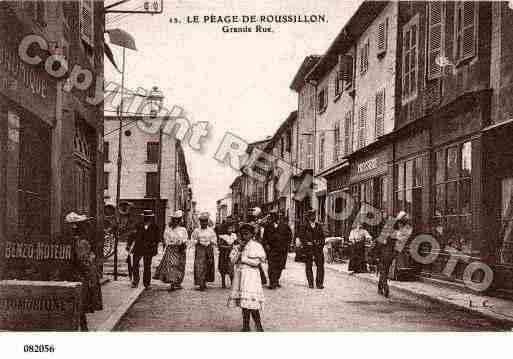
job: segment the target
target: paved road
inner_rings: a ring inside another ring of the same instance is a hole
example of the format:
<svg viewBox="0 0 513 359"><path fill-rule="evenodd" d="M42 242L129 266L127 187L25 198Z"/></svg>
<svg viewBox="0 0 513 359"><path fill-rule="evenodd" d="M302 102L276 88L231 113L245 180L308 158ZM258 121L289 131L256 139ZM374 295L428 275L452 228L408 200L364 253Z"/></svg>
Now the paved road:
<svg viewBox="0 0 513 359"><path fill-rule="evenodd" d="M303 265L289 261L282 280L283 288L275 290L265 290L266 306L262 314L264 328L268 331L439 331L458 331L501 330L492 323L464 312L451 309L398 292L391 292L391 298L386 299L378 295L376 289L372 284L354 277L333 271L327 270L324 290L310 289L305 286ZM187 272L183 290L167 293L165 285L154 281L150 290L143 293L118 326L118 331L239 331L241 327L241 314L239 309L225 307L229 290L220 288L219 277L206 292L195 291L192 281L192 249L188 254Z"/></svg>

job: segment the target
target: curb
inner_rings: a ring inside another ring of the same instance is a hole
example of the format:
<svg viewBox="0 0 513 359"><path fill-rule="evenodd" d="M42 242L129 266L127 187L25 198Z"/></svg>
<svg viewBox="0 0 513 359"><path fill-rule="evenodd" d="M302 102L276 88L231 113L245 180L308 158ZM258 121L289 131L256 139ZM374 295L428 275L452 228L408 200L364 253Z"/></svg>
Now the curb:
<svg viewBox="0 0 513 359"><path fill-rule="evenodd" d="M132 306L142 293L144 291L144 287L139 287L133 292L132 292L125 302L112 314L110 316L107 320L98 327L96 331L113 331L127 312Z"/></svg>
<svg viewBox="0 0 513 359"><path fill-rule="evenodd" d="M483 312L476 308L469 307L438 297L416 291L415 290L396 285L393 281L389 281L389 287L397 291L412 295L425 300L457 310L481 317L491 321L508 330L513 328L513 319L508 319L501 315L497 315L492 313ZM375 284L378 284L378 279L371 277L363 277L358 274L351 274L347 271L343 269L334 267L334 266L327 264L326 268L336 272Z"/></svg>

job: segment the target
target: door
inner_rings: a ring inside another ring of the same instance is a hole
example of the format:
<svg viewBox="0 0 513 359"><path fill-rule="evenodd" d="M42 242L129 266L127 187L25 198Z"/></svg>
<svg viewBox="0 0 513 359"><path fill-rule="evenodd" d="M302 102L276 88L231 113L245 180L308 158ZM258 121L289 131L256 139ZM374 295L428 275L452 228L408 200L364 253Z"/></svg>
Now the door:
<svg viewBox="0 0 513 359"><path fill-rule="evenodd" d="M513 264L513 177L507 177L502 180L502 192L501 199L502 203L500 241L501 239L500 259L501 263L509 264Z"/></svg>

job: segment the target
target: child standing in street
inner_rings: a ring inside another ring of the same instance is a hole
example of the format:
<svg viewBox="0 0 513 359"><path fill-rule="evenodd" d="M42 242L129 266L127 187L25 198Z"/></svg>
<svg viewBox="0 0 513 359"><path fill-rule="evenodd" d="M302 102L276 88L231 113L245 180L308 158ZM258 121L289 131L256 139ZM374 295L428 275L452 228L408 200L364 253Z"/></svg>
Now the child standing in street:
<svg viewBox="0 0 513 359"><path fill-rule="evenodd" d="M261 244L254 239L255 232L255 228L252 224L246 223L240 224L240 244L234 247L230 255L230 259L235 266L231 293L228 300L228 307L241 307L243 319L243 331L250 331L250 317L252 317L257 331L263 331L260 314L262 308L265 300L260 275L259 268L261 264L265 263L266 259L265 251Z"/></svg>

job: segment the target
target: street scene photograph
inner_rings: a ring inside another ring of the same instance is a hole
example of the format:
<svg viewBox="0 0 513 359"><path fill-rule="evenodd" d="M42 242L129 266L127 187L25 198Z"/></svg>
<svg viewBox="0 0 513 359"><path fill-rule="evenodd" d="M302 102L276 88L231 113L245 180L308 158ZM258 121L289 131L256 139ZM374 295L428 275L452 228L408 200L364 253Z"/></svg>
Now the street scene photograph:
<svg viewBox="0 0 513 359"><path fill-rule="evenodd" d="M112 0L30 1L0 1L0 343L26 333L102 333L101 340L124 340L123 351L111 354L131 358L131 333L197 333L198 338L167 336L148 338L171 348L183 338L184 353L167 348L167 354L185 355L210 348L252 356L262 349L247 336L232 337L243 349L216 340L234 332L290 333L294 349L301 351L302 333L342 333L329 340L332 346L354 333L453 333L506 335L513 327L513 1L480 1L263 0L257 2L218 0ZM14 354L25 359L39 353L73 355L58 337L19 337ZM394 343L368 341L377 352L386 346L401 346L406 336ZM211 332L220 334L204 344L199 335ZM345 355L360 355L367 345L364 339L359 348ZM93 341L82 353L101 348Z"/></svg>

